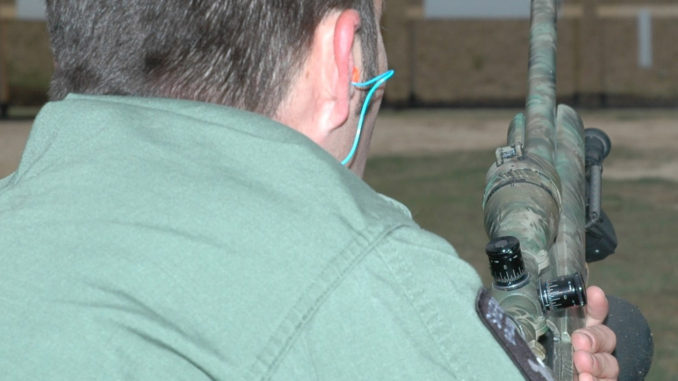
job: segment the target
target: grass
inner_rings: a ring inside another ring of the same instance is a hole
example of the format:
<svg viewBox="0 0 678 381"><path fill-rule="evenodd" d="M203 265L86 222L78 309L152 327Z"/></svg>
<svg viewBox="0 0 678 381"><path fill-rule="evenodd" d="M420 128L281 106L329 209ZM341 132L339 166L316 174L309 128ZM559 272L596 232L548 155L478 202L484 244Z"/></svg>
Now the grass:
<svg viewBox="0 0 678 381"><path fill-rule="evenodd" d="M617 253L602 261L590 265L590 282L602 286L607 293L619 296L638 306L649 322L654 334L655 353L651 370L646 380L673 380L678 378L678 345L678 278L673 274L678 265L678 247L675 243L676 228L678 224L678 194L675 183L663 180L645 179L644 180L604 181L603 207L614 223L619 241ZM489 281L488 265L483 249L487 241L482 222L481 199L486 169L493 160L492 152L460 152L435 156L411 157L377 157L370 160L366 172L366 180L378 191L398 199L410 207L416 221L423 227L444 237L454 245L460 256L474 265L487 285Z"/></svg>
<svg viewBox="0 0 678 381"><path fill-rule="evenodd" d="M17 119L30 120L34 119L40 109L41 106L13 106L8 109L9 112L8 117L11 119Z"/></svg>

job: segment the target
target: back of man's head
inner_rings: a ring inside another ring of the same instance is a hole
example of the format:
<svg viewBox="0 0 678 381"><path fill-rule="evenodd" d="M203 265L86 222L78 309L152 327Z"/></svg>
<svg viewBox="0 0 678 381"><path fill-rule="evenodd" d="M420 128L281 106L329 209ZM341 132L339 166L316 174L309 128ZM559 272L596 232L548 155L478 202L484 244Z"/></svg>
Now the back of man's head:
<svg viewBox="0 0 678 381"><path fill-rule="evenodd" d="M56 66L50 90L51 99L60 99L71 93L153 96L196 100L232 106L272 116L287 93L291 80L305 59L317 24L333 10L355 8L361 13L361 42L368 76L376 70L372 52L376 52L377 34L373 0L47 0L48 24Z"/></svg>

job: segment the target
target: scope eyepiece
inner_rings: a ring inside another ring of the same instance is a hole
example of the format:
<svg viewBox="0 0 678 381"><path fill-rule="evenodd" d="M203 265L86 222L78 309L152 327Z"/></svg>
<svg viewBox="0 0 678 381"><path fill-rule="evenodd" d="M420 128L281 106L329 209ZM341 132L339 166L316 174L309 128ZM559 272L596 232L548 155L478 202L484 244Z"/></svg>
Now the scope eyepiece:
<svg viewBox="0 0 678 381"><path fill-rule="evenodd" d="M611 140L605 132L596 128L587 128L585 131L585 156L586 166L595 165L600 165L602 162L608 155L611 149Z"/></svg>

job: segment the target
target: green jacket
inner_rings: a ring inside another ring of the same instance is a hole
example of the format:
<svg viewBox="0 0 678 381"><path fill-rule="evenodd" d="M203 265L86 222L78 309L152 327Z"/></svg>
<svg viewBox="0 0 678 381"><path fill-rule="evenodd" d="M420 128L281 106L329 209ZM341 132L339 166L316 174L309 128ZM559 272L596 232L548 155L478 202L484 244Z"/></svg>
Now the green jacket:
<svg viewBox="0 0 678 381"><path fill-rule="evenodd" d="M378 194L305 136L261 116L216 105L176 100L70 95L66 100L47 104L37 117L18 170L0 182L0 376L4 380L259 380L510 380L523 378L477 316L473 303L481 284L474 270L460 259L446 241L419 228L402 205Z"/></svg>

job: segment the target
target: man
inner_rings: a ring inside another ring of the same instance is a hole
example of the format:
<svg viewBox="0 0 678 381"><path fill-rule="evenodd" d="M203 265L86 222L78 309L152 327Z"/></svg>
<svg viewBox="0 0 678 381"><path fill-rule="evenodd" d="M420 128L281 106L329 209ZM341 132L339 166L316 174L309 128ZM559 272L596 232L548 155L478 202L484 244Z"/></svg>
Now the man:
<svg viewBox="0 0 678 381"><path fill-rule="evenodd" d="M0 292L0 372L5 379L178 379L369 380L522 379L522 375L473 310L480 280L444 240L418 228L403 205L377 194L360 180L381 94L375 96L363 122L360 114L372 85L363 83L388 69L378 24L384 4L370 0L237 1L47 0L48 20L56 66L51 92L52 100L39 114L18 170L0 183L0 261L4 269ZM601 322L607 313L606 299L599 289L589 291L590 327L574 337L580 380L615 379L614 336ZM361 142L351 155L357 134Z"/></svg>

